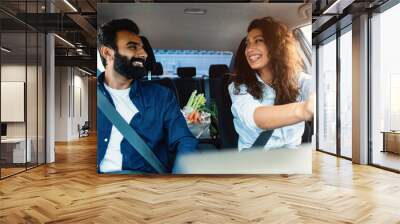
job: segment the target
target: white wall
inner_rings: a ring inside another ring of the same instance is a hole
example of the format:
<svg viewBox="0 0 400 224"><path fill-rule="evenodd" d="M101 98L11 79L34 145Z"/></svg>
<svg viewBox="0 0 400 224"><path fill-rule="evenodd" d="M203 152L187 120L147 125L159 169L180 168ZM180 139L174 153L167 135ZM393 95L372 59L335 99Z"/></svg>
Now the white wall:
<svg viewBox="0 0 400 224"><path fill-rule="evenodd" d="M85 121L88 121L88 77L86 76L81 76L85 74L83 73L82 73L78 70L74 69L74 80L73 84L74 88L74 93L73 91L74 96L71 96L74 101L71 105L74 104L74 107L72 108L71 133L72 138L78 138L78 127L77 129L78 124L83 125Z"/></svg>
<svg viewBox="0 0 400 224"><path fill-rule="evenodd" d="M67 123L69 114L68 113L68 106L69 108L68 102L69 98L68 94L69 82L69 78L68 74L69 69L66 67L56 67L55 70L55 141L68 141L68 125Z"/></svg>
<svg viewBox="0 0 400 224"><path fill-rule="evenodd" d="M88 119L88 78L81 72L78 69L70 67L56 67L55 100L55 141L68 141L79 138L78 133L78 124L83 125Z"/></svg>
<svg viewBox="0 0 400 224"><path fill-rule="evenodd" d="M36 89L36 80L30 77L32 75L36 76L36 66L29 66L29 64L26 68L24 63L23 65L17 64L6 64L1 66L1 82L26 82L26 70L28 75L27 99L27 105L28 109L27 118L28 122L31 122L28 125L28 138L31 132L29 127L32 127L32 130L35 130L35 137L36 135L36 122L37 118L36 111L37 104ZM25 122L7 122L7 137L25 137ZM2 110L6 110L9 108L2 108Z"/></svg>
<svg viewBox="0 0 400 224"><path fill-rule="evenodd" d="M32 160L34 163L38 157L40 163L44 163L44 144L45 146L44 137L45 132L44 129L45 122L44 117L44 86L42 68L41 66L36 67L36 66L15 63L13 64L3 64L1 67L1 81L4 82L24 82L26 85L26 104L22 108L24 114L26 111L26 120L22 122L7 122L7 137L12 138L25 138L25 134L29 140L31 150ZM4 112L6 111L11 114L10 108L0 108ZM36 156L38 152L40 156ZM2 96L3 98L8 96Z"/></svg>
<svg viewBox="0 0 400 224"><path fill-rule="evenodd" d="M1 81L18 81L25 82L26 68L24 63L24 65L16 64L10 64L6 65L2 65L1 68ZM25 122L7 122L7 137L25 137ZM1 110L7 110L7 108L1 108ZM29 66L27 70L30 70Z"/></svg>

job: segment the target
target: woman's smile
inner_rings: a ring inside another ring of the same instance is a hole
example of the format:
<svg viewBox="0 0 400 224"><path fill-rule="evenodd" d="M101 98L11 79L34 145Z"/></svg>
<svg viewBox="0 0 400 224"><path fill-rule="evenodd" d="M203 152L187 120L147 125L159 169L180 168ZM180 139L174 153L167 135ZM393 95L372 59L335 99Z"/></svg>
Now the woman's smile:
<svg viewBox="0 0 400 224"><path fill-rule="evenodd" d="M265 45L263 34L261 30L256 28L250 31L247 36L246 43L246 48L245 53L247 61L250 67L254 70L258 70L262 69L267 66L267 65L269 61L268 56L268 52L266 44Z"/></svg>
<svg viewBox="0 0 400 224"><path fill-rule="evenodd" d="M249 64L252 64L257 63L262 56L263 56L262 53L254 52L250 52L252 53L249 53L247 57L249 62L251 63Z"/></svg>

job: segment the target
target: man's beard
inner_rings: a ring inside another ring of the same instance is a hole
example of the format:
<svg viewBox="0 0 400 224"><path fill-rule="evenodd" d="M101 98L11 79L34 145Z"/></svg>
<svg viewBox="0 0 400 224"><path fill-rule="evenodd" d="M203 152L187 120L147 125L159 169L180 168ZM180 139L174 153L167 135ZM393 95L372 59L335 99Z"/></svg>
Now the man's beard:
<svg viewBox="0 0 400 224"><path fill-rule="evenodd" d="M118 73L122 75L128 79L132 79L137 80L141 79L148 74L147 70L144 66L145 60L141 58L132 57L131 59L125 56L120 55L117 51L114 57L114 68ZM133 65L136 63L141 62L143 66L139 65Z"/></svg>

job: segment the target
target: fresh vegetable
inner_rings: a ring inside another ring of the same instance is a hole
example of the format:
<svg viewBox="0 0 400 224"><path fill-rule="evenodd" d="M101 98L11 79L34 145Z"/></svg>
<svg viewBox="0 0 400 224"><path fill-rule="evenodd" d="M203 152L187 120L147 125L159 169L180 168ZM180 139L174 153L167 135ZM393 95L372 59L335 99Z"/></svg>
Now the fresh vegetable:
<svg viewBox="0 0 400 224"><path fill-rule="evenodd" d="M204 106L206 102L206 100L204 96L204 94L197 94L197 90L194 90L191 95L188 101L188 102L185 107L191 109L193 111L198 111L199 109L200 108Z"/></svg>
<svg viewBox="0 0 400 224"><path fill-rule="evenodd" d="M186 117L189 123L201 123L202 118L207 114L209 114L206 107L205 108L206 100L203 94L197 94L197 90L194 90L191 95L185 107L184 106L184 111L186 111Z"/></svg>
<svg viewBox="0 0 400 224"><path fill-rule="evenodd" d="M200 123L200 118L201 116L199 112L198 111L194 111L190 113L187 118L190 123Z"/></svg>
<svg viewBox="0 0 400 224"><path fill-rule="evenodd" d="M210 135L210 131L212 122L213 120L215 124L215 115L214 110L207 109L206 103L206 99L203 93L198 94L196 89L191 94L186 105L183 107L182 112L186 120L189 129L196 138L198 138L204 133L209 136L213 138L217 135ZM213 134L217 132L214 127ZM209 132L204 132L207 131Z"/></svg>

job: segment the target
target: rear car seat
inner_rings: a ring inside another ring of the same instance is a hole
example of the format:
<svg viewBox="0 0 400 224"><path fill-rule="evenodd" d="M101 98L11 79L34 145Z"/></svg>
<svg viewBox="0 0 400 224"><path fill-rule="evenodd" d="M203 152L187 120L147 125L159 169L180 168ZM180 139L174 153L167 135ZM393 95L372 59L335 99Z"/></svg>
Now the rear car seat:
<svg viewBox="0 0 400 224"><path fill-rule="evenodd" d="M210 96L216 104L217 109L218 127L218 131L219 135L218 144L221 149L237 149L238 135L235 130L233 122L233 116L231 110L231 106L232 104L228 90L228 86L230 82L231 78L228 67L225 65L211 65L209 69L209 74Z"/></svg>
<svg viewBox="0 0 400 224"><path fill-rule="evenodd" d="M143 42L143 47L147 55L145 66L148 71L150 71L152 78L153 79L149 80L144 79L143 81L145 82L156 83L166 87L173 91L175 95L178 102L179 104L179 95L174 83L171 79L167 78L160 78L159 76L163 75L163 67L161 63L157 62L156 61L154 53L152 48L149 42L146 37L142 36L141 35L142 44Z"/></svg>
<svg viewBox="0 0 400 224"><path fill-rule="evenodd" d="M160 78L159 75L160 77L163 73L163 69L162 64L157 62L158 63L155 63L153 67L153 71L151 72L152 78L151 80L144 79L143 82L155 83L166 87L170 89L175 95L178 103L180 106L180 99L179 94L175 85L173 81L169 78Z"/></svg>
<svg viewBox="0 0 400 224"><path fill-rule="evenodd" d="M145 51L147 55L147 57L144 65L148 71L153 72L153 68L156 62L155 56L152 48L147 38L143 36L140 36L141 39L143 44L143 48Z"/></svg>
<svg viewBox="0 0 400 224"><path fill-rule="evenodd" d="M197 90L197 93L204 93L204 82L202 77L195 77L196 75L196 68L194 67L178 67L177 72L179 78L174 79L174 82L179 94L180 100L180 107L183 108L186 104L190 97L191 93L195 90Z"/></svg>

